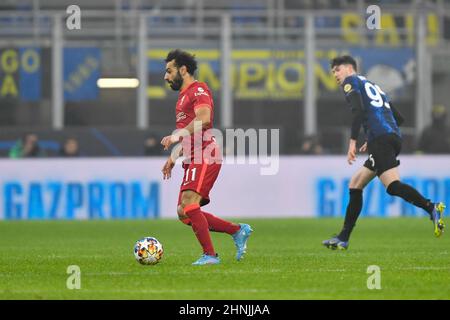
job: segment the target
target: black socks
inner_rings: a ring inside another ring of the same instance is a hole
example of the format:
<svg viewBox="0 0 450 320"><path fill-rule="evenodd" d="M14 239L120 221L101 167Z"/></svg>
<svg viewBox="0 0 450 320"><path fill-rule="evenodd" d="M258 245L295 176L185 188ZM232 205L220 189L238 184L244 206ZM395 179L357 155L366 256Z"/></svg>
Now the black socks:
<svg viewBox="0 0 450 320"><path fill-rule="evenodd" d="M431 216L434 209L434 204L429 199L425 199L417 190L412 187L397 180L388 185L387 193L391 195L400 197L406 201L414 205L423 209ZM342 241L348 241L348 240L358 218L362 209L363 200L362 191L361 189L350 189L350 200L346 212L343 229L337 237Z"/></svg>
<svg viewBox="0 0 450 320"><path fill-rule="evenodd" d="M350 200L346 212L344 224L343 228L338 237L341 241L348 241L348 240L358 218L362 208L363 201L362 190L360 189L350 189Z"/></svg>
<svg viewBox="0 0 450 320"><path fill-rule="evenodd" d="M431 216L432 212L434 208L434 204L429 199L425 199L417 190L412 187L397 180L389 185L387 189L388 194L400 197L406 201L412 204L425 210Z"/></svg>

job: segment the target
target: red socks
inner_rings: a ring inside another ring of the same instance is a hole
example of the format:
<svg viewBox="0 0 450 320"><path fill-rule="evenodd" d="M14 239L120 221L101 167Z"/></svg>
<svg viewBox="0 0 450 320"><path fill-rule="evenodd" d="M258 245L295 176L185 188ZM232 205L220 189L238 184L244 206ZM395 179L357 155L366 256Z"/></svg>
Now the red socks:
<svg viewBox="0 0 450 320"><path fill-rule="evenodd" d="M232 235L238 231L240 230L240 226L227 221L220 218L212 214L205 212L202 211L202 213L205 217L208 223L209 229L211 231L225 233ZM186 218L180 221L187 225L192 225L191 220L192 219Z"/></svg>
<svg viewBox="0 0 450 320"><path fill-rule="evenodd" d="M227 221L220 218L212 214L206 212L202 212L198 204L192 204L185 207L184 212L189 217L180 221L187 225L191 225L194 232L203 249L204 254L215 256L215 252L209 232L210 230L212 231L226 233L232 235L237 232L240 228L240 226Z"/></svg>
<svg viewBox="0 0 450 320"><path fill-rule="evenodd" d="M195 234L203 249L204 254L215 256L216 254L214 250L211 238L209 232L209 228L208 221L201 211L199 204L192 204L185 207L184 210L185 214L188 216L192 226L192 228Z"/></svg>
<svg viewBox="0 0 450 320"><path fill-rule="evenodd" d="M212 214L206 212L202 212L205 217L207 220L209 227L210 230L212 231L226 233L230 235L234 234L235 233L239 230L240 230L240 226L224 220Z"/></svg>

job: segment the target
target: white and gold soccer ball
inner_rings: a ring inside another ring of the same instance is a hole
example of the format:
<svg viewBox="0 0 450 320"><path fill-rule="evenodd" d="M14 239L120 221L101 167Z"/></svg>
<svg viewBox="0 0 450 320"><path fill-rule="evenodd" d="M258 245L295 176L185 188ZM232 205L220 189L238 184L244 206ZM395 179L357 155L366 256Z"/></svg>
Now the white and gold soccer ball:
<svg viewBox="0 0 450 320"><path fill-rule="evenodd" d="M140 264L147 265L154 265L158 263L161 259L164 251L162 245L156 238L152 237L146 237L137 241L134 247L134 254L136 259Z"/></svg>

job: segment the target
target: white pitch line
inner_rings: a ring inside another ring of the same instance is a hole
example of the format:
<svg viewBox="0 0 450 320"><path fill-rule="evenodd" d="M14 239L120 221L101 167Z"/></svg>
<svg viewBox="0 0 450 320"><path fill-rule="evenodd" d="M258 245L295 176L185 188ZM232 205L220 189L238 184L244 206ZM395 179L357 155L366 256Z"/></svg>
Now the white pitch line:
<svg viewBox="0 0 450 320"><path fill-rule="evenodd" d="M390 271L406 271L410 270L423 271L441 271L450 270L450 267L419 266L407 267L388 267L386 268L381 265L380 267L383 272ZM274 273L284 273L286 270L277 269L257 270L251 269L253 270L227 270L215 271L209 274L250 274L258 273L262 274L267 273L271 274ZM359 268L349 269L328 269L320 268L318 269L298 269L298 274L305 273L332 273L336 272L343 273L347 272L358 273L365 270ZM82 276L129 276L142 275L145 270L141 272L82 272ZM188 271L148 270L149 274L147 275L156 275L161 274L168 275L187 274L191 275L196 271ZM14 277L18 274L8 273L0 273L0 277ZM20 272L20 276L29 275L36 275L36 272ZM57 276L64 275L58 273L52 273L53 275Z"/></svg>
<svg viewBox="0 0 450 320"><path fill-rule="evenodd" d="M138 294L146 293L173 293L177 294L182 293L303 293L322 292L328 294L334 292L328 289L291 289L285 290L263 289L250 288L246 289L143 289L123 290L119 289L109 290L104 290L86 289L82 288L75 293L140 293ZM56 293L75 292L71 290L44 290L35 289L31 290L8 290L0 291L0 294L10 294L33 293ZM351 289L344 290L340 289L335 291L336 292L348 291L353 292L358 292L367 291L367 288L349 288Z"/></svg>

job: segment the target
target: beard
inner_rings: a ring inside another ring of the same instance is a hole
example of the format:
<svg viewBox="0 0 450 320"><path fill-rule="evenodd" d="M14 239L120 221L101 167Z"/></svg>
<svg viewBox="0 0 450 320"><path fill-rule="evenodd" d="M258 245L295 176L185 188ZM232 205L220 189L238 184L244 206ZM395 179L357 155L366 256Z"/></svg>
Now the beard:
<svg viewBox="0 0 450 320"><path fill-rule="evenodd" d="M177 74L173 80L174 81L168 81L169 84L172 90L177 91L179 91L182 86L183 82L182 76L181 75L178 70Z"/></svg>

